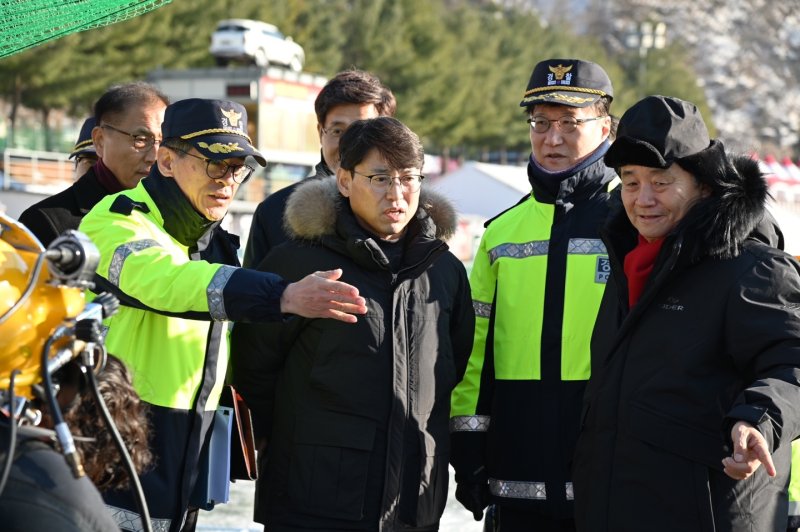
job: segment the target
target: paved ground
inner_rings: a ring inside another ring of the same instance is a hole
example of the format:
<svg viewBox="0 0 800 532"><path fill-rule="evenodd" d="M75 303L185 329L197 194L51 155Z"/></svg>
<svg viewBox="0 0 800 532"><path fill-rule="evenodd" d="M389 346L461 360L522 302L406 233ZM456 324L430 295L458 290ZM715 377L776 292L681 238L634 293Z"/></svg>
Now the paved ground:
<svg viewBox="0 0 800 532"><path fill-rule="evenodd" d="M229 504L219 505L211 512L201 511L198 524L197 530L205 532L261 532L264 528L259 524L252 521L252 504L254 492L254 482L239 481L231 484L231 500ZM440 532L482 532L482 524L474 521L471 514L464 509L454 498L454 482L451 469L450 489L447 506L440 527Z"/></svg>

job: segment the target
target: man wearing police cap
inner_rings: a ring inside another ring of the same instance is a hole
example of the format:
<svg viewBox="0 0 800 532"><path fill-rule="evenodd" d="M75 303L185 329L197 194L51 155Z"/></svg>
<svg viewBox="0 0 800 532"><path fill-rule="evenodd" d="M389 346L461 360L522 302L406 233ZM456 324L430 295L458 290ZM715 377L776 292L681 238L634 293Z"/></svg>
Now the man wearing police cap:
<svg viewBox="0 0 800 532"><path fill-rule="evenodd" d="M77 179L86 173L99 158L93 143L92 132L96 124L96 120L94 116L90 116L84 122L79 132L79 136L73 149L69 156L69 159L74 159L74 164L73 177Z"/></svg>
<svg viewBox="0 0 800 532"><path fill-rule="evenodd" d="M342 270L316 272L291 285L274 274L238 268L237 239L218 227L239 187L253 172L252 160L263 166L266 162L247 136L247 113L241 105L230 101L186 99L167 106L162 131L164 139L157 153L157 163L136 188L104 198L84 219L80 227L99 247L102 258L97 271L99 285L116 293L125 306L108 321L107 348L124 361L132 372L134 385L142 400L150 405L156 468L141 477L155 530L194 530L197 511L186 512L197 476L197 464L220 396L228 358L227 320L258 322L281 319L286 313L312 317L329 317L352 323L367 310L356 289L337 280ZM122 530L140 530L140 517L130 494L118 491L103 494Z"/></svg>
<svg viewBox="0 0 800 532"><path fill-rule="evenodd" d="M614 174L601 161L609 145L612 118L608 115L614 89L605 71L598 64L574 59L549 59L536 64L520 105L527 111L532 151L527 170L532 193L488 222L469 278L476 315L476 334L467 374L453 393L450 425L452 448L451 460L456 472L456 497L479 521L486 505L493 501L502 532L574 530L572 487L570 465L578 430L581 400L590 372L589 341L607 276L608 258L597 231L607 215L607 191Z"/></svg>

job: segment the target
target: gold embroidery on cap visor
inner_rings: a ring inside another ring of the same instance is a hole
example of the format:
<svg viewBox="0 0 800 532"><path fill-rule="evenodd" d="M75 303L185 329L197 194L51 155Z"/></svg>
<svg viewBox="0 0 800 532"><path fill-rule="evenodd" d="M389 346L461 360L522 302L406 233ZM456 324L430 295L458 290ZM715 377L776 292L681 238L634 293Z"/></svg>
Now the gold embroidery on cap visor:
<svg viewBox="0 0 800 532"><path fill-rule="evenodd" d="M528 90L524 93L524 96L528 96L535 93L543 92L560 91L558 90L573 92L580 92L599 95L600 96L605 96L608 94L603 91L598 89L593 89L570 86L545 86L543 87L539 87Z"/></svg>
<svg viewBox="0 0 800 532"><path fill-rule="evenodd" d="M88 139L78 143L74 145L73 151L75 151L82 148L93 144L93 140L92 139Z"/></svg>
<svg viewBox="0 0 800 532"><path fill-rule="evenodd" d="M243 148L237 143L218 143L208 144L204 142L198 142L196 146L206 149L212 153L227 154L235 152L240 152L246 150ZM248 147L252 149L249 145Z"/></svg>

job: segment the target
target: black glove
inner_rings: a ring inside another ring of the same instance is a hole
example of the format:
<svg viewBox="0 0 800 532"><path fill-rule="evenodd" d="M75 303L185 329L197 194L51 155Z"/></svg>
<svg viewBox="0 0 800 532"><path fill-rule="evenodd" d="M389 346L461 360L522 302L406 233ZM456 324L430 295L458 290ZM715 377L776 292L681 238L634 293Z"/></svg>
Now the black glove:
<svg viewBox="0 0 800 532"><path fill-rule="evenodd" d="M457 484L455 495L456 499L468 510L472 512L475 521L481 521L483 517L483 511L488 505L490 501L490 495L487 483L471 483L463 482Z"/></svg>

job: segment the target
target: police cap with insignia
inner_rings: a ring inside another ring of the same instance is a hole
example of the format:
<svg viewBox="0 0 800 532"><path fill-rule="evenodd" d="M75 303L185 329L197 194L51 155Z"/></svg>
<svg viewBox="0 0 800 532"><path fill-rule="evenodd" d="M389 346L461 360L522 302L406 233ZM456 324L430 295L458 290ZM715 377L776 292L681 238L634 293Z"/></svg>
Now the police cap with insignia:
<svg viewBox="0 0 800 532"><path fill-rule="evenodd" d="M539 104L557 104L575 107L586 107L594 103L604 96L613 99L613 90L611 82L605 70L598 64L586 61L574 59L549 59L538 63L533 70L525 94L519 106L527 107Z"/></svg>
<svg viewBox="0 0 800 532"><path fill-rule="evenodd" d="M88 154L96 156L96 150L93 144L92 135L92 131L96 124L94 116L91 116L85 120L80 130L78 139L74 147L69 156L69 160L83 154Z"/></svg>
<svg viewBox="0 0 800 532"><path fill-rule="evenodd" d="M266 159L252 144L247 132L247 112L243 106L232 101L191 98L174 102L167 107L162 125L163 139L178 138L191 144L207 159L218 160L251 156L262 166L266 165Z"/></svg>

